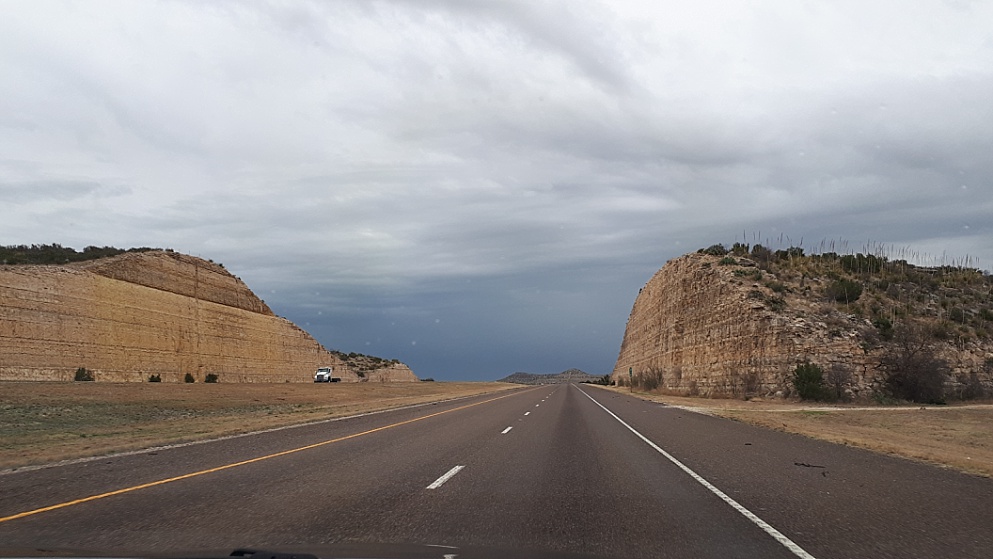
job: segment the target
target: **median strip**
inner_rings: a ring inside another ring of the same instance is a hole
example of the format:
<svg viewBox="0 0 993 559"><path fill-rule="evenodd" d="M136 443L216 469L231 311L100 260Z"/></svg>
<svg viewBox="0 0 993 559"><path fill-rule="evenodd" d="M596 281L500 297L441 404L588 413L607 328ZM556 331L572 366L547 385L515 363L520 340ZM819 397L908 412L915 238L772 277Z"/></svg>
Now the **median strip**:
<svg viewBox="0 0 993 559"><path fill-rule="evenodd" d="M292 454L355 438L465 409L491 402L521 393L512 391L512 393L482 401L383 426L321 442L233 463L189 473L94 495L22 512L0 518L1 523L102 499L204 475Z"/></svg>

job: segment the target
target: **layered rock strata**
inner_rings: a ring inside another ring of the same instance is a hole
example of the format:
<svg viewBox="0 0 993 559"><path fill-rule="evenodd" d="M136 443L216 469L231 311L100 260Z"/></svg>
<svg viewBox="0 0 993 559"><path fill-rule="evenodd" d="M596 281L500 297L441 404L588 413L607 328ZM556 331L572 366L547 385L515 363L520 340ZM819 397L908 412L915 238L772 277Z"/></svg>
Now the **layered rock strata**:
<svg viewBox="0 0 993 559"><path fill-rule="evenodd" d="M722 265L719 257L693 253L668 261L639 292L630 314L612 378L627 384L632 376L655 377L659 388L697 395L790 395L796 365L809 362L818 365L825 371L842 371L848 397L866 397L880 390L883 382L879 365L879 351L868 351L873 325L866 319L842 312L813 295L798 293L775 293L768 287L778 278L767 272L763 283L747 279L742 268L755 265L742 258L733 266ZM935 350L950 364L950 383L980 369L991 356L988 344L958 348L946 343ZM816 278L807 280L813 294L821 293L824 281Z"/></svg>
<svg viewBox="0 0 993 559"><path fill-rule="evenodd" d="M201 259L172 252L158 251L143 253L130 253L97 261L65 266L0 266L0 380L73 380L76 370L84 367L100 381L146 381L150 375L159 375L163 381L182 381L187 372L200 382L209 374L216 374L220 382L310 382L317 367L332 365L344 382L361 380L307 333L284 318L277 317L247 286L220 266ZM403 364L366 374L368 380L418 380Z"/></svg>

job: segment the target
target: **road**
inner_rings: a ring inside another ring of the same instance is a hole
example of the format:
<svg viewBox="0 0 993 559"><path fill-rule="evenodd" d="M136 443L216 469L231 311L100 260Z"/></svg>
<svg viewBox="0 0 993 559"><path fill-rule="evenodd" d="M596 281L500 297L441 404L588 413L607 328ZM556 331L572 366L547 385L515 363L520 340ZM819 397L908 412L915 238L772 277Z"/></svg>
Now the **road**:
<svg viewBox="0 0 993 559"><path fill-rule="evenodd" d="M574 552L606 557L752 557L771 558L990 557L993 549L993 480L685 411L587 385L555 385L529 388L187 446L0 475L0 549L47 547L102 551L158 553L253 546L271 548L369 542L435 544L546 552Z"/></svg>

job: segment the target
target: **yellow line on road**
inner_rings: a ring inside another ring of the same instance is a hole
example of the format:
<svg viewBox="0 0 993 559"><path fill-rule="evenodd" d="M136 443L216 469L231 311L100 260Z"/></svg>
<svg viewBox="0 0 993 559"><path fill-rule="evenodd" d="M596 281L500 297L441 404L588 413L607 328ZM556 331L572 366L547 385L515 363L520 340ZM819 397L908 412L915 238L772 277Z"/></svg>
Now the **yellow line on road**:
<svg viewBox="0 0 993 559"><path fill-rule="evenodd" d="M387 425L361 432L325 441L221 466L120 489L23 512L0 518L1 523L101 499L212 473L287 455L335 443L355 438L445 414L469 408L511 396L520 392L515 392L487 400L470 404Z"/></svg>

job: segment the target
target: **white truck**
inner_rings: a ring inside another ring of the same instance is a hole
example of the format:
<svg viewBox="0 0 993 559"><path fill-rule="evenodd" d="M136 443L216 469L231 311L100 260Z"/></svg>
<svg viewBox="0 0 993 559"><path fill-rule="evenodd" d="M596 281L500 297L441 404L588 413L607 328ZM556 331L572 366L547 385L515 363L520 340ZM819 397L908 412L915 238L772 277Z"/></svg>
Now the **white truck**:
<svg viewBox="0 0 993 559"><path fill-rule="evenodd" d="M329 382L340 382L341 379L332 376L333 371L332 367L319 367L314 376L314 383Z"/></svg>

